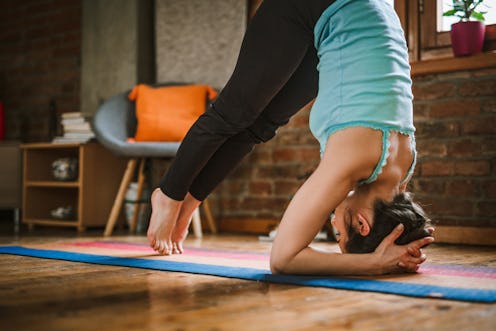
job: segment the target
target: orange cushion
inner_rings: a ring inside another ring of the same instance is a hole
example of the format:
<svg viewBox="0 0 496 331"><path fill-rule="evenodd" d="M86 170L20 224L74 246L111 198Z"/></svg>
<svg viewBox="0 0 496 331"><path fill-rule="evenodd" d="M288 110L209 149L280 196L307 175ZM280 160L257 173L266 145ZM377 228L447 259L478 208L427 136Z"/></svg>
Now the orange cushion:
<svg viewBox="0 0 496 331"><path fill-rule="evenodd" d="M205 111L207 100L213 100L217 95L216 91L211 87L207 85L194 85L174 86L160 87L156 88L143 84L134 87L129 95L129 99L136 102L137 131L134 137L135 141L182 141L184 137L192 125L201 114Z"/></svg>

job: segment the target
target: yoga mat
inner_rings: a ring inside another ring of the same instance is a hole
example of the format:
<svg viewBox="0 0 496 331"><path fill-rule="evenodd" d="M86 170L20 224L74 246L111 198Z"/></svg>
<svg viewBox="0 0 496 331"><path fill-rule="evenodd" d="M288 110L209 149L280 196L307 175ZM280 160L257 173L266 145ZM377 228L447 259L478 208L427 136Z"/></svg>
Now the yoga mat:
<svg viewBox="0 0 496 331"><path fill-rule="evenodd" d="M473 302L496 303L496 268L437 264L423 265L418 274L380 276L376 277L337 277L274 275L268 270L268 254L210 249L186 248L185 253L181 255L163 256L158 255L148 246L140 244L105 241L89 241L46 244L26 246L0 246L0 254L9 254L103 265L130 267L216 276L273 283L384 293L415 297L424 297Z"/></svg>

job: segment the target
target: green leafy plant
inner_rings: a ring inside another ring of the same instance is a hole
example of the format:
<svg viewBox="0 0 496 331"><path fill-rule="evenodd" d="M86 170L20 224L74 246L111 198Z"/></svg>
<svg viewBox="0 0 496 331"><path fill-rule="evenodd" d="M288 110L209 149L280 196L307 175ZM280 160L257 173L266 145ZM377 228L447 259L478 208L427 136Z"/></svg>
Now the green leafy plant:
<svg viewBox="0 0 496 331"><path fill-rule="evenodd" d="M485 20L484 14L487 12L479 11L475 10L482 4L484 0L453 0L452 6L453 8L443 13L443 16L455 16L461 19L459 21L468 21L472 18L481 21Z"/></svg>

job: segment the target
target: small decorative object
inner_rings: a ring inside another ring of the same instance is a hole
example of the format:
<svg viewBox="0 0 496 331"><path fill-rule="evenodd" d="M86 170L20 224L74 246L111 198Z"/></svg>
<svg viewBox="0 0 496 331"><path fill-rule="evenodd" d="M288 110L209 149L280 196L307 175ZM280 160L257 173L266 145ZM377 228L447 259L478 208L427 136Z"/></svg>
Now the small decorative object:
<svg viewBox="0 0 496 331"><path fill-rule="evenodd" d="M485 19L484 14L487 12L477 11L476 10L483 2L485 0L453 0L452 9L443 13L443 16L455 16L461 19L459 22L452 24L450 33L453 52L455 56L463 56L478 53L482 51L485 33L485 26L483 22ZM471 21L471 19L475 19L475 21Z"/></svg>
<svg viewBox="0 0 496 331"><path fill-rule="evenodd" d="M65 207L59 207L51 211L50 213L53 218L61 220L65 220L73 218L74 215L73 208L72 206L67 206Z"/></svg>
<svg viewBox="0 0 496 331"><path fill-rule="evenodd" d="M56 160L52 164L52 169L53 175L56 180L63 181L68 181L75 180L78 176L78 162L77 158L61 158Z"/></svg>

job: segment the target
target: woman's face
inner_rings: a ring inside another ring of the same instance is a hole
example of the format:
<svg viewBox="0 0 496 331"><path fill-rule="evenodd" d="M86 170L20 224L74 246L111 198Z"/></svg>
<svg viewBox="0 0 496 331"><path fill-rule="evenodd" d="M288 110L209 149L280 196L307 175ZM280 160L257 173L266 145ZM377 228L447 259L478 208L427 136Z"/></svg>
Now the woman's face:
<svg viewBox="0 0 496 331"><path fill-rule="evenodd" d="M368 230L372 224L373 220L373 210L371 206L372 197L363 191L351 191L345 199L335 209L331 222L333 226L337 241L342 252L346 254L346 244L348 241L348 234L351 229L364 235L368 235Z"/></svg>
<svg viewBox="0 0 496 331"><path fill-rule="evenodd" d="M354 193L353 191L348 194L346 199L341 202L336 208L333 214L331 221L337 241L342 252L346 253L345 247L348 240L348 234L349 230L352 225L353 214L352 212L355 201L354 197Z"/></svg>

